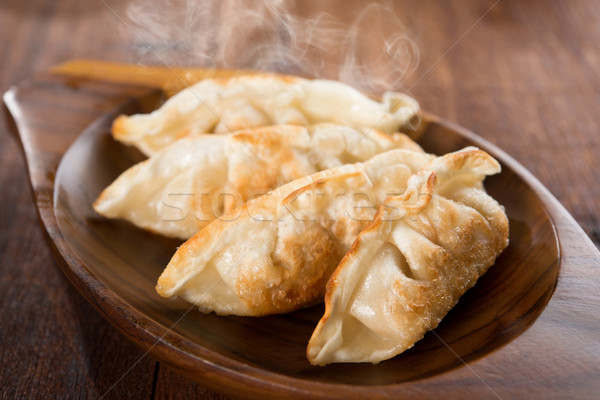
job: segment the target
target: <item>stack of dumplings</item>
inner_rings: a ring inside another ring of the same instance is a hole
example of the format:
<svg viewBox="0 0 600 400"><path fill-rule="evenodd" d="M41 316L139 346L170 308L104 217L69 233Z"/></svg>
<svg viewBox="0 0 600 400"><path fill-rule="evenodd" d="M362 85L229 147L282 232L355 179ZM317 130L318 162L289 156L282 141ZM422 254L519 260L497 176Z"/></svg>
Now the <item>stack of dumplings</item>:
<svg viewBox="0 0 600 400"><path fill-rule="evenodd" d="M93 208L104 217L125 219L143 229L187 241L179 247L158 280L156 291L163 297L181 297L204 312L255 317L289 312L325 301L325 312L308 343L307 358L314 365L340 362L379 362L393 357L414 345L429 330L434 329L460 298L485 273L508 243L508 221L503 208L484 191L484 177L500 172L500 164L484 151L471 147L439 157L425 153L412 139L399 132L418 116L418 103L406 95L387 92L380 103L339 82L267 75L244 75L226 80L206 79L174 96L150 115L119 116L113 127L114 138L137 147L150 158L126 170L97 199Z"/></svg>

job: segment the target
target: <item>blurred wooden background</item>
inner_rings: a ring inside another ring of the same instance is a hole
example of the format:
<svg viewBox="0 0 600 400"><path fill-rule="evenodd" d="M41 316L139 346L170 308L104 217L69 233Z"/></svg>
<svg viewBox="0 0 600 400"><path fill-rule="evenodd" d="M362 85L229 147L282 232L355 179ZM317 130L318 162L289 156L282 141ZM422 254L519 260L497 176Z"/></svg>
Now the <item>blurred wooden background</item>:
<svg viewBox="0 0 600 400"><path fill-rule="evenodd" d="M600 162L600 2L593 0L560 1L518 0L429 1L403 0L392 3L411 40L418 46L420 58L415 70L403 78L402 86L421 102L423 108L466 127L501 147L536 175L567 208L596 244L600 244L600 187L596 184ZM27 181L25 166L17 142L10 136L4 120L0 118L0 192L3 205L0 209L0 366L0 398L58 397L121 398L222 398L180 376L146 356L119 382L119 378L144 354L104 321L67 281L53 261L40 230ZM214 18L192 19L189 25L176 23L166 34L153 32L145 37L143 24L131 31L132 22L127 16L130 2L111 0L0 0L0 92L35 73L75 57L124 62L157 62L156 55L184 67L200 61L187 53L197 50L192 34L207 24L222 32L218 24L225 16L237 13L235 5L215 11ZM290 8L297 16L310 16L319 11L327 11L343 22L353 20L366 5L363 1L315 1L293 3ZM210 53L243 66L247 61L238 57L259 38L250 34L223 34L220 38L236 37L241 41L224 50L217 39ZM376 61L375 47L363 46L359 50ZM391 26L387 16L376 26L384 32ZM323 74L336 74L333 64L324 64ZM335 60L339 53L324 56L325 63ZM187 21L183 12L173 21ZM380 75L387 72L371 62Z"/></svg>

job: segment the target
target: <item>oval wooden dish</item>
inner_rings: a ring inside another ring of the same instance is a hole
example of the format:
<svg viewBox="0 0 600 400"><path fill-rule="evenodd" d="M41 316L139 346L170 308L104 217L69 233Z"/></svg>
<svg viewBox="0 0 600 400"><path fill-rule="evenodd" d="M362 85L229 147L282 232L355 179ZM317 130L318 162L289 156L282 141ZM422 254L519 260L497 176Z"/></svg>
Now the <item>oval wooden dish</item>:
<svg viewBox="0 0 600 400"><path fill-rule="evenodd" d="M153 285L179 243L145 232L126 223L102 219L90 208L94 199L122 170L142 159L139 153L112 140L109 133L111 122L120 113L148 112L159 105L165 94L187 84L178 78L193 79L231 72L201 70L178 71L81 61L68 63L17 85L3 97L23 146L39 216L56 259L67 276L92 305L131 340L193 380L234 397L251 398L281 397L294 398L518 398L582 398L597 392L599 371L598 354L600 323L596 314L600 303L600 254L583 231L551 194L517 162L496 147L464 129L433 116L426 116L427 126L420 142L427 151L441 154L473 144L489 152L502 163L502 174L486 179L487 190L505 206L510 220L510 245L484 277L464 296L437 329L404 354L379 364L340 364L323 367L310 366L304 354L308 339L323 310L320 306L285 315L260 318L222 317L189 310L188 305L159 298Z"/></svg>

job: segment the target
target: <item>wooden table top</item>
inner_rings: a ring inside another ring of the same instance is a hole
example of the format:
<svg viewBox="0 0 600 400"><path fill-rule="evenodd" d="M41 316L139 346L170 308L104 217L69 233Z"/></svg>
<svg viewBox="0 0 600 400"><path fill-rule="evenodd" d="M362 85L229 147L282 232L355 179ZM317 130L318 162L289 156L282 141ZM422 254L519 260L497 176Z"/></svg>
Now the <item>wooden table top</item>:
<svg viewBox="0 0 600 400"><path fill-rule="evenodd" d="M509 153L540 179L582 226L595 243L600 246L600 187L594 183L600 166L600 48L600 3L594 0L560 1L438 1L395 1L395 7L410 36L419 47L420 58L416 70L404 79L403 84L425 109L472 130ZM19 145L9 133L5 120L0 118L1 151L0 190L4 206L0 210L0 317L3 325L0 331L0 398L52 397L127 398L219 398L223 397L184 378L147 356L112 327L79 295L53 261L38 222ZM159 52L167 43L166 56L176 51L182 61L178 44L140 37L127 28L127 1L85 0L3 0L0 10L0 45L1 51L0 88L2 92L31 75L73 58L85 58L133 63L143 59L143 40L149 40ZM354 17L364 5L363 1L303 2L298 14L309 15L324 9L343 20Z"/></svg>

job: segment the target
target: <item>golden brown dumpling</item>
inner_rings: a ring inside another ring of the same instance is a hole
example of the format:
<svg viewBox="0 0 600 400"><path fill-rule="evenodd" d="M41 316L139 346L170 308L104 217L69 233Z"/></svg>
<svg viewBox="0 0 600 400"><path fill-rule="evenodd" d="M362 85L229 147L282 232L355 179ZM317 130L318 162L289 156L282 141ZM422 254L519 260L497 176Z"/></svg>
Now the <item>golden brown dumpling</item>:
<svg viewBox="0 0 600 400"><path fill-rule="evenodd" d="M471 147L436 159L409 180L408 190L404 194L386 199L371 225L362 231L328 282L325 298L325 312L310 340L306 354L311 363L321 365L337 362L379 362L390 358L413 346L429 330L433 329L462 296L491 265L508 243L508 221L503 208L484 191L482 184L484 176L500 172L500 165L485 152Z"/></svg>
<svg viewBox="0 0 600 400"><path fill-rule="evenodd" d="M401 149L383 153L364 163L348 164L330 169L293 181L249 202L212 222L179 248L158 280L157 291L163 297L179 296L199 307L201 311L250 316L256 316L288 312L321 301L327 280L351 245L359 232L371 222L381 201L391 195L404 192L408 178L435 157L424 153Z"/></svg>
<svg viewBox="0 0 600 400"><path fill-rule="evenodd" d="M419 146L404 134L387 135L372 129L359 130L344 126L324 123L306 127L286 125L258 128L238 132L232 135L193 135L177 141L159 151L148 159L130 168L105 189L94 204L95 211L109 218L123 218L142 228L171 237L188 239L214 219L232 210L252 198L265 193L283 184L313 173L344 164L365 161L378 154L391 149L404 148L422 152Z"/></svg>
<svg viewBox="0 0 600 400"><path fill-rule="evenodd" d="M331 122L360 129L376 129L388 134L398 131L414 117L419 109L418 103L406 94L389 92L384 94L381 102L373 100L351 87L342 83L328 80L311 80L287 76L262 74L236 76L228 79L209 79L203 80L171 97L158 109L151 113L118 117L113 126L113 136L119 141L136 146L146 155L150 155L176 140L191 134L210 133L231 133L237 130L263 126L284 124L307 125L324 122Z"/></svg>

